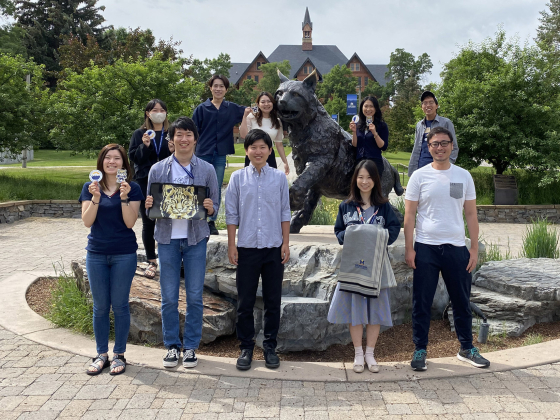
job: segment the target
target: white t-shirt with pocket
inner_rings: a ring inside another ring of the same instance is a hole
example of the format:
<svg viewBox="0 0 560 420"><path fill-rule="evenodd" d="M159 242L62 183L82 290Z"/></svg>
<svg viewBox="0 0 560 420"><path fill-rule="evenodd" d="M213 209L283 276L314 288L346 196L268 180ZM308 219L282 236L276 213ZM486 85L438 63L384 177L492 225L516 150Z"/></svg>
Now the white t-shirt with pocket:
<svg viewBox="0 0 560 420"><path fill-rule="evenodd" d="M463 217L464 200L476 200L476 195L474 182L470 173L466 170L452 164L448 170L436 170L429 164L414 172L409 180L406 191L406 200L418 201L416 224L416 241L424 244L435 245L450 244L456 246L465 246L465 233Z"/></svg>

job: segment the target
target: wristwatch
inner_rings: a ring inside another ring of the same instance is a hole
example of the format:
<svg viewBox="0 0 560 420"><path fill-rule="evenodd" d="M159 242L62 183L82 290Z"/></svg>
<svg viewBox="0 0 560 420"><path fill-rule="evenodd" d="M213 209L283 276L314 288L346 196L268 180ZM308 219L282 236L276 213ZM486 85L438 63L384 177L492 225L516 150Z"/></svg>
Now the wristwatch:
<svg viewBox="0 0 560 420"><path fill-rule="evenodd" d="M128 207L130 200L128 198L126 199L121 199L121 204L123 203L127 205Z"/></svg>

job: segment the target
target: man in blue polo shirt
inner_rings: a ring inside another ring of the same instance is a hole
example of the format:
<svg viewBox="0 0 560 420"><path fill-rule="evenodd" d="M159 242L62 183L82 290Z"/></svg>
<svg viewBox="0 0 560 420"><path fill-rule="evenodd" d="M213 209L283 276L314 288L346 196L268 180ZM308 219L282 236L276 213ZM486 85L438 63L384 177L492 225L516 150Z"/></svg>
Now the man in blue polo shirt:
<svg viewBox="0 0 560 420"><path fill-rule="evenodd" d="M221 188L223 183L226 161L226 155L234 153L233 127L244 120L252 109L224 100L226 94L229 87L229 80L223 75L214 74L208 82L213 98L208 100L196 107L192 118L199 132L199 137L196 148L196 156L214 166L216 172L219 189L218 205L221 203ZM219 235L215 224L217 213L209 218L210 235Z"/></svg>
<svg viewBox="0 0 560 420"><path fill-rule="evenodd" d="M416 124L415 141L409 163L408 170L408 176L410 177L414 171L423 167L433 162L433 159L428 148L427 137L431 130L438 126L443 127L451 132L453 143L453 149L450 158L450 162L454 164L457 158L459 149L456 137L453 123L447 118L437 115L437 111L439 107L435 94L430 91L424 91L421 96L421 100L422 110L426 116Z"/></svg>

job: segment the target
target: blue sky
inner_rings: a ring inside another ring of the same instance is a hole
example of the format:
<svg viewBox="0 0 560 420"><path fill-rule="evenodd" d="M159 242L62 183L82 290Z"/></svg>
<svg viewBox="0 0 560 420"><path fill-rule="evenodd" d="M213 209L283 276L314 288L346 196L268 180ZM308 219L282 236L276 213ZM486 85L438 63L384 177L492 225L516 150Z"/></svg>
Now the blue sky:
<svg viewBox="0 0 560 420"><path fill-rule="evenodd" d="M104 15L108 23L115 26L151 28L157 38L172 38L182 41L181 47L187 55L193 54L197 58L215 57L221 52L230 53L233 62L250 62L261 49L267 57L279 44L301 44L301 25L307 5L314 25L313 40L314 44L336 44L348 58L356 51L367 64L388 64L389 54L397 48L403 48L417 56L427 51L434 64L433 72L425 81L437 81L443 64L452 58L459 48L470 40L478 42L495 33L499 25L503 26L509 36L518 35L523 43L526 39L532 44L539 21L539 11L547 10L546 0L434 0L343 1L325 0L317 1L277 0L270 2L246 2L218 0L100 0L98 4L107 6Z"/></svg>

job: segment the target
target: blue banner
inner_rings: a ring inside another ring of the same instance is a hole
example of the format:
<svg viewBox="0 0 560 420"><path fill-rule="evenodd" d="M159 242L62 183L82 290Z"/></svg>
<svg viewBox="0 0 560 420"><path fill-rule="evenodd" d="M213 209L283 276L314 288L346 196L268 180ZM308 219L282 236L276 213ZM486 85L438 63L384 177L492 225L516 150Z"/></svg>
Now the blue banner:
<svg viewBox="0 0 560 420"><path fill-rule="evenodd" d="M337 121L338 119L338 115L336 114L332 114L331 116L333 120Z"/></svg>
<svg viewBox="0 0 560 420"><path fill-rule="evenodd" d="M346 114L349 115L356 115L357 113L357 103L358 97L357 99L357 94L347 94L347 109Z"/></svg>

